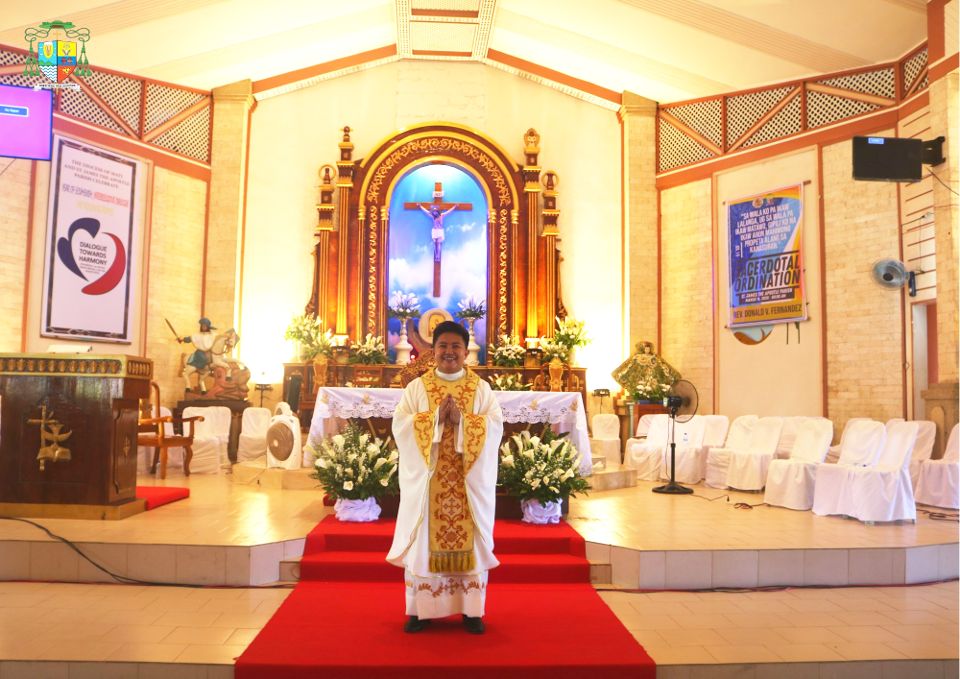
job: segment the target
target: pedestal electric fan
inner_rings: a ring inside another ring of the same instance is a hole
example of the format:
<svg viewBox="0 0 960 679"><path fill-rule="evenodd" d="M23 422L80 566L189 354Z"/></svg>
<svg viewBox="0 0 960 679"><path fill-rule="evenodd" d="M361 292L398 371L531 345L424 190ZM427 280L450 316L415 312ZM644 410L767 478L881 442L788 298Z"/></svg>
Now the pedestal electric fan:
<svg viewBox="0 0 960 679"><path fill-rule="evenodd" d="M690 494L694 492L691 488L678 484L675 480L675 427L677 422L684 423L692 419L696 412L698 405L698 394L694 385L686 380L677 380L671 387L667 395L663 400L663 404L668 408L670 420L670 481L665 485L653 488L653 492L667 494Z"/></svg>

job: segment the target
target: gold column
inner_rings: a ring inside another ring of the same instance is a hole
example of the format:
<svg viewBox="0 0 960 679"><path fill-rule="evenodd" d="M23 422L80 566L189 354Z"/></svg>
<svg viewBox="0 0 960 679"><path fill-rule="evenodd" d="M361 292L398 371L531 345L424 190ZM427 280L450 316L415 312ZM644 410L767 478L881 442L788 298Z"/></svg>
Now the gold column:
<svg viewBox="0 0 960 679"><path fill-rule="evenodd" d="M538 195L540 191L539 177L541 169L538 165L539 145L540 136L532 127L524 134L525 150L525 162L522 172L524 183L524 191L527 201L528 256L527 261L527 313L525 337L539 337L538 300L538 271L537 260L539 240L539 222Z"/></svg>
<svg viewBox="0 0 960 679"><path fill-rule="evenodd" d="M348 335L347 313L348 307L347 289L348 268L348 250L349 198L353 183L354 165L352 159L352 153L354 146L350 140L350 128L346 125L343 129L343 140L338 144L340 151L340 159L337 163L338 177L337 183L339 211L338 228L337 312L336 329L335 335Z"/></svg>
<svg viewBox="0 0 960 679"><path fill-rule="evenodd" d="M314 274L311 298L305 308L305 313L315 315L323 319L328 310L329 296L329 271L328 256L330 244L330 235L333 230L333 220L335 206L333 200L334 189L332 173L336 169L328 164L320 169L321 182L319 187L320 199L316 206L318 217L318 222L315 233L317 240L314 249ZM324 327L330 326L325 320Z"/></svg>
<svg viewBox="0 0 960 679"><path fill-rule="evenodd" d="M545 282L546 296L544 313L547 320L546 337L553 337L555 325L548 321L557 315L557 300L558 296L557 283L558 279L557 268L557 250L556 241L559 234L557 222L561 211L557 207L557 195L558 175L552 171L547 171L543 177L543 235L545 242Z"/></svg>

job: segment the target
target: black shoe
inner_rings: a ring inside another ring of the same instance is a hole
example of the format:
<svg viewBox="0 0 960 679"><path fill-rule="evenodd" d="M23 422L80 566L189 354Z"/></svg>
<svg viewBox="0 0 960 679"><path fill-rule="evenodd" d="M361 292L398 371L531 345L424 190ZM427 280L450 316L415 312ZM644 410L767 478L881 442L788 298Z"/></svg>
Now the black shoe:
<svg viewBox="0 0 960 679"><path fill-rule="evenodd" d="M475 634L484 634L485 630L485 626L481 617L469 617L464 615L463 618L464 625L468 633Z"/></svg>
<svg viewBox="0 0 960 679"><path fill-rule="evenodd" d="M409 616L404 626L403 631L406 633L417 633L429 626L431 620L422 620L415 616Z"/></svg>

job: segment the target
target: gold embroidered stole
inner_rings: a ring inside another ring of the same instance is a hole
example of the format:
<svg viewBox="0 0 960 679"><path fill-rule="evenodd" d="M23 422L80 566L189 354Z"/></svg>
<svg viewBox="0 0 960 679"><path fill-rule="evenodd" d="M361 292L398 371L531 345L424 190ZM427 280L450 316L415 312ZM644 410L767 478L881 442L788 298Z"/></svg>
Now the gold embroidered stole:
<svg viewBox="0 0 960 679"><path fill-rule="evenodd" d="M484 418L473 414L474 404L479 378L468 369L463 378L455 381L441 380L431 370L421 377L428 396L431 411L415 414L414 429L420 451L429 468L436 410L447 395L452 396L463 418L464 430L463 455L456 453L457 427L444 426L439 444L435 472L430 480L429 499L430 571L436 573L463 573L474 569L474 526L467 496L465 478L482 450L485 439L486 428Z"/></svg>

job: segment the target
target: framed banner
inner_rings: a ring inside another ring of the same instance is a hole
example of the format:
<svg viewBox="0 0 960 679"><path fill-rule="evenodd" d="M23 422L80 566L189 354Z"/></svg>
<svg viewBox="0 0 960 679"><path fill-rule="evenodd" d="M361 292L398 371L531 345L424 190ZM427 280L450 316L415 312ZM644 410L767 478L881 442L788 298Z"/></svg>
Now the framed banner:
<svg viewBox="0 0 960 679"><path fill-rule="evenodd" d="M803 271L802 244L802 185L797 185L737 200L728 204L729 257L730 327L739 327L801 321L807 318Z"/></svg>
<svg viewBox="0 0 960 679"><path fill-rule="evenodd" d="M45 255L45 274L41 320L41 335L131 344L131 294L135 289L137 250L134 239L139 230L136 196L140 167L138 161L87 144L56 136L50 182L50 200Z"/></svg>

